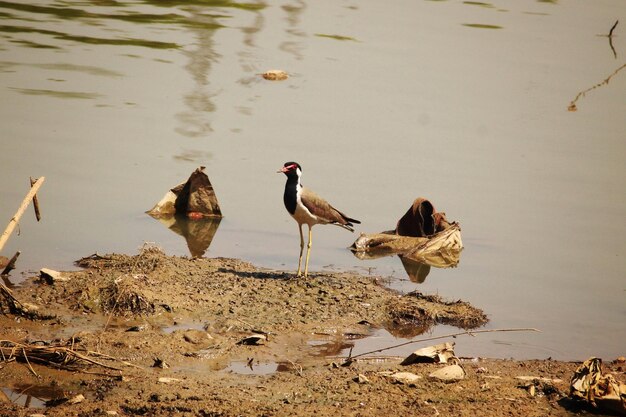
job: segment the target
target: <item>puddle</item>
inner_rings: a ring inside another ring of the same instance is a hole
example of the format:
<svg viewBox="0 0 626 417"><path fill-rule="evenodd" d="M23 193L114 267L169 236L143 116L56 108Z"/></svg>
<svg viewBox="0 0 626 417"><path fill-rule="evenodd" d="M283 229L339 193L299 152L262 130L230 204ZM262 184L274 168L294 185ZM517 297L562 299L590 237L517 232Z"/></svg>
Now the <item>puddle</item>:
<svg viewBox="0 0 626 417"><path fill-rule="evenodd" d="M308 344L312 349L312 356L319 357L327 357L340 356L343 351L347 351L354 346L354 342L343 339L338 339L334 340L317 340L309 341Z"/></svg>
<svg viewBox="0 0 626 417"><path fill-rule="evenodd" d="M352 355L370 351L399 343L403 341L384 329L373 330L372 335L348 334L342 336L312 339L305 342L309 356L320 358L347 357L352 351ZM290 372L294 371L294 364L289 362L281 362L258 360L254 360L250 362L244 360L230 362L227 367L222 370L229 372L246 375L255 375L260 376L273 374L277 372ZM383 362L397 360L397 357L390 356L386 358L387 354L381 354L381 356L373 356L370 360Z"/></svg>
<svg viewBox="0 0 626 417"><path fill-rule="evenodd" d="M200 330L204 331L205 323L176 323L170 326L163 327L162 330L164 333L169 334L182 330L182 331L194 329L192 330Z"/></svg>
<svg viewBox="0 0 626 417"><path fill-rule="evenodd" d="M391 346L411 340L411 338L398 337L385 329L376 329L368 336L363 338L353 339L349 341L344 341L342 346L337 345L337 351L325 356L331 356L348 357L351 352L353 356ZM387 351L380 353L380 356L393 356L399 354L404 354L412 348L407 348L401 350ZM375 352L373 355L377 355Z"/></svg>
<svg viewBox="0 0 626 417"><path fill-rule="evenodd" d="M229 372L246 375L269 375L281 371L286 371L291 369L288 364L281 364L274 362L260 362L254 361L250 362L242 361L233 361L224 371Z"/></svg>
<svg viewBox="0 0 626 417"><path fill-rule="evenodd" d="M45 386L39 385L28 385L26 386L17 386L12 388L6 387L0 388L0 400L4 400L4 396L10 402L23 407L44 408L46 407L46 401L47 401L65 397L63 390L58 387Z"/></svg>
<svg viewBox="0 0 626 417"><path fill-rule="evenodd" d="M338 151L308 153L304 182L363 222L362 232L388 229L416 194L412 178L433 171L423 192L467 228L467 251L458 269L431 271L420 291L467 299L486 311L504 327L541 323L542 332L528 338L563 352L561 359L587 358L590 340L603 340L593 354L604 357L622 356L626 330L622 322L625 272L623 232L624 189L626 141L622 140L625 78L622 74L577 100L578 113L566 109L579 92L603 81L624 59L623 35L616 60L607 38L594 35L608 32L625 2L617 0L602 3L541 0L506 2L509 13L497 13L504 3L491 0L409 1L389 7L346 7L344 2L285 2L283 7L271 7L269 2L202 2L209 10L182 10L188 2L64 1L2 1L0 68L3 99L13 105L0 106L4 130L2 167L13 174L0 177L1 216L12 216L25 191L16 179L38 174L43 159L53 182L42 187L50 221L38 225L32 213L22 218L20 236L14 235L7 243L5 255L27 247L10 278L19 283L45 266L60 270L75 269L73 261L96 250L133 254L144 241L155 242L171 255L192 255L207 246L208 236L190 249L186 238L143 213L165 189L200 164L210 164L210 176L226 214L208 250L209 256L240 258L260 266L293 271L299 232L279 203L283 185L271 168L283 158L265 150L280 149L299 156L308 152L309 141L292 141L278 131L299 131L324 117L315 146ZM361 261L344 249L356 236L335 228L318 231L309 269L368 267L396 282L405 271L397 258ZM265 59L300 74L276 85L260 81L256 50L263 50ZM439 159L433 158L416 167L415 154L443 154L455 170L439 174ZM381 44L391 43L396 47L384 50L384 62L389 68L408 69L381 78ZM383 197L365 205L363 193L342 191L344 187L377 191ZM576 48L559 47L549 41L557 31L563 39L577 39ZM394 146L380 140L381 120L388 123ZM482 355L494 356L502 352L484 337ZM577 222L581 213L600 213L602 222ZM150 179L140 198L130 178ZM171 81L168 94L153 94L164 77ZM326 97L337 97L338 112L327 114ZM576 320L581 303L587 306L582 333ZM58 152L57 135L63 130L63 144L76 153ZM360 148L358 158L346 158L342 148ZM273 47L277 32L286 35L283 47ZM255 210L226 202L255 201ZM346 139L337 144L334 131L339 124ZM90 198L84 198L87 170L95 174L89 178ZM299 99L287 106L286 93L298 93ZM233 176L232 160L246 162ZM487 285L486 276L510 276ZM154 145L154 138L159 137L159 152L144 152ZM430 61L422 58L429 48L447 53L432 53ZM416 25L410 16L424 17L428 24ZM594 245L580 245L580 232ZM529 223L528 203L537 211ZM85 129L114 120L104 129ZM412 282L402 281L408 291L416 289ZM486 222L484 208L495 208ZM329 73L329 63L343 70ZM391 37L389 27L397 28L398 36ZM596 275L604 276L597 291ZM205 80L220 79L220 87ZM265 198L270 189L276 199Z"/></svg>

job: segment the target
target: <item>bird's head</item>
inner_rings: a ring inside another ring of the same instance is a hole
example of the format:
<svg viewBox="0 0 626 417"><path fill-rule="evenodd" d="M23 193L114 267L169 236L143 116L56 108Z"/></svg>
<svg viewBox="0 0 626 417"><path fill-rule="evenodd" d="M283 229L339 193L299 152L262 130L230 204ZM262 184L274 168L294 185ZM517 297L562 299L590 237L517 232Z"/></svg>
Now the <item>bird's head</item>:
<svg viewBox="0 0 626 417"><path fill-rule="evenodd" d="M286 162L281 170L277 171L279 173L283 173L289 177L294 176L300 176L302 171L301 166L296 162Z"/></svg>

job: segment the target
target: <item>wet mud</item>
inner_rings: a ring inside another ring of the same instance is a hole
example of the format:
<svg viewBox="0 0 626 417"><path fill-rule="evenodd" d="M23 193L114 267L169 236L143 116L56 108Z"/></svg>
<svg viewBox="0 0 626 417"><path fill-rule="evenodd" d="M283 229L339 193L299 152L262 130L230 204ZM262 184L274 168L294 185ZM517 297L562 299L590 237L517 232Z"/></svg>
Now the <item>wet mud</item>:
<svg viewBox="0 0 626 417"><path fill-rule="evenodd" d="M285 416L326 415L515 415L570 415L581 407L567 399L569 379L578 364L548 360L524 361L472 358L460 360L467 375L463 380L447 384L427 377L442 364L399 365L403 358L383 356L361 357L346 365L345 352L354 340L364 338L381 328L403 335L420 334L439 322L465 329L476 329L488 322L484 311L460 300L452 301L418 293L399 294L386 288L382 278L348 273L319 273L300 279L291 273L261 269L237 259L196 259L166 256L156 247L146 247L137 255L92 255L77 261L84 270L61 273L61 278L51 281L34 277L12 291L17 299L38 307L50 320L31 320L6 313L0 317L0 416L29 416L36 413L54 416L148 415L222 416L249 415ZM421 377L413 383L402 383L392 377L395 372L410 372ZM620 364L605 364L620 378L625 377ZM515 377L531 375L542 379L520 380Z"/></svg>

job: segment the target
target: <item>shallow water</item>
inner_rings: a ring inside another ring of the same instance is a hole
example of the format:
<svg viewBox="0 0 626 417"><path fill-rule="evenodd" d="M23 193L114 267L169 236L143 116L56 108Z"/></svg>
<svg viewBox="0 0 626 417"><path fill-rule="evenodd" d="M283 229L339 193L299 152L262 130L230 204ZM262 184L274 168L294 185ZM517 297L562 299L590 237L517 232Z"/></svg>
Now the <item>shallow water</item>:
<svg viewBox="0 0 626 417"><path fill-rule="evenodd" d="M9 221L28 189L28 177L47 177L39 195L44 219L38 225L29 209L1 254L7 257L22 250L12 284L41 267L70 269L74 260L95 252L135 253L144 242L155 242L169 254L188 255L186 240L144 213L171 187L182 181L197 167L205 164L225 215L205 256L239 257L268 268L293 269L297 266L298 231L281 204L285 176L274 173L287 160L297 160L304 168L303 182L362 223L357 232L389 230L417 196L427 197L451 219L461 223L465 248L458 268L431 271L422 285L409 281L398 258L361 262L345 249L357 237L339 228L315 227L310 269L348 269L390 277L391 285L403 291L418 290L471 302L490 315L488 328L538 327L542 333L495 334L457 340L457 354L525 358L583 359L592 354L608 359L624 354L626 300L626 178L625 103L626 69L626 43L622 25L617 25L611 46L606 35L616 19L626 23L626 7L622 1L525 1L495 3L445 1L351 2L114 2L49 1L0 3L0 118L3 128L0 158L0 215ZM258 74L277 67L292 74L285 82L268 82ZM577 100L577 112L566 111L578 93L599 84ZM393 343L391 335L358 343ZM438 325L433 335L457 330Z"/></svg>
<svg viewBox="0 0 626 417"><path fill-rule="evenodd" d="M7 387L0 387L1 394L11 402L25 407L40 408L44 408L47 401L63 398L65 394L62 389L53 386L39 385L30 385L11 388Z"/></svg>
<svg viewBox="0 0 626 417"><path fill-rule="evenodd" d="M240 362L231 362L225 371L239 374L250 375L267 375L272 374L278 371L279 364L272 362L248 362L242 361Z"/></svg>

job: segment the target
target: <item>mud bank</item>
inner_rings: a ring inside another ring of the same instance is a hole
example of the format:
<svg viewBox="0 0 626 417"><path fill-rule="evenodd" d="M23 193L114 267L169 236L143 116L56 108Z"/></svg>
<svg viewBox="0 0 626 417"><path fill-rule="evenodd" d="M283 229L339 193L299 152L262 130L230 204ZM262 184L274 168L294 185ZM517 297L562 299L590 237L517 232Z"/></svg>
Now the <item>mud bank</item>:
<svg viewBox="0 0 626 417"><path fill-rule="evenodd" d="M430 379L428 375L442 365L432 364L399 365L403 358L386 357L360 358L346 367L340 355L351 339L367 337L376 327L403 334L419 334L440 321L468 330L485 325L487 318L481 310L462 301L448 301L416 293L401 295L385 288L381 278L347 273L317 273L303 280L290 273L264 270L236 259L193 259L166 256L158 248L146 247L137 255L93 255L78 261L84 270L64 273L54 279L33 279L12 291L17 299L35 305L53 319L33 320L8 315L0 316L0 339L4 341L3 354L11 353L16 360L0 362L0 416L29 416L35 413L56 416L148 415L152 416L183 415L191 416L280 415L429 415L569 415L580 406L567 399L569 379L578 364L554 361L512 361L472 358L460 361L467 375L463 380L448 384ZM421 377L412 383L400 382L392 375L398 372L409 372ZM606 364L619 378L625 376L619 364ZM68 348L78 354L59 357ZM8 352L9 341L20 343Z"/></svg>

